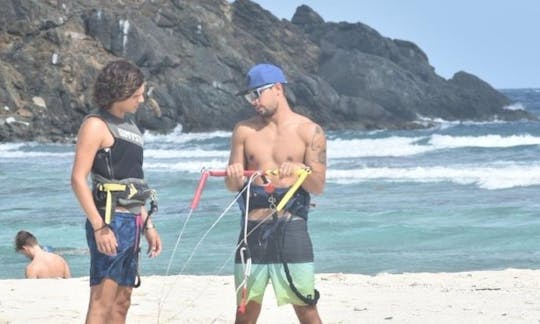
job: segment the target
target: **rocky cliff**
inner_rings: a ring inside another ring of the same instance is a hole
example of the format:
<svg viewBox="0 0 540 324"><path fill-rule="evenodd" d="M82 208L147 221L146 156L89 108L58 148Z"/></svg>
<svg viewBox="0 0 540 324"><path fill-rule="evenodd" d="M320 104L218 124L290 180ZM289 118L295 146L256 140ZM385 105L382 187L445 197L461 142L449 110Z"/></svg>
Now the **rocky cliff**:
<svg viewBox="0 0 540 324"><path fill-rule="evenodd" d="M137 114L141 127L166 133L181 123L185 131L231 130L236 121L251 115L254 111L236 93L244 84L244 75L253 63L271 62L282 66L289 80L287 92L294 109L310 117L328 129L424 128L426 119L439 118L450 120L479 120L532 118L527 112L503 109L510 101L479 78L465 72L458 72L448 81L436 74L425 53L412 42L387 38L362 23L328 23L307 6L300 6L290 21L278 19L255 3L248 0L238 0L231 4L225 0L125 0L117 1L95 0L0 0L0 142L21 140L62 141L75 135L83 117L94 108L91 100L93 81L99 69L108 61L120 57L129 59L142 68L148 80L147 100Z"/></svg>

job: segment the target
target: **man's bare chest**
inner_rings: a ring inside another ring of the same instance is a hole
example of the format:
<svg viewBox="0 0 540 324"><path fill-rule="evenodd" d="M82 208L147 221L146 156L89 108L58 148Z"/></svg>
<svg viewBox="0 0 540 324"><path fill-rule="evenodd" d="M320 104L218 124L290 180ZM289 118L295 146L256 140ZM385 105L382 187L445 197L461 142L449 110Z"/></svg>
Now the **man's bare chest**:
<svg viewBox="0 0 540 324"><path fill-rule="evenodd" d="M278 134L262 134L258 136L252 136L246 140L244 149L248 162L258 162L255 164L265 164L269 162L280 164L287 161L302 162L305 155L306 146L302 139L297 136L290 134L276 135Z"/></svg>

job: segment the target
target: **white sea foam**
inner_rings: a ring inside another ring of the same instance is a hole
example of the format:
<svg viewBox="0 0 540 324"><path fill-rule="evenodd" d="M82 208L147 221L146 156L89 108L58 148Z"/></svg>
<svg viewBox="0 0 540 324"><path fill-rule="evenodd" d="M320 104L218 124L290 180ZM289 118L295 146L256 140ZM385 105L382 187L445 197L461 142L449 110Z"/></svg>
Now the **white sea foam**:
<svg viewBox="0 0 540 324"><path fill-rule="evenodd" d="M74 156L74 152L64 152L60 153L56 152L36 152L32 151L28 152L20 151L11 151L3 152L5 151L0 151L1 158L24 158L51 157L66 158L70 158Z"/></svg>
<svg viewBox="0 0 540 324"><path fill-rule="evenodd" d="M73 156L75 152L49 152L40 150L38 151L34 151L31 149L39 147L41 144L29 142L25 143L6 143L0 144L0 158L28 158L45 157L49 157L68 158Z"/></svg>
<svg viewBox="0 0 540 324"><path fill-rule="evenodd" d="M351 184L374 180L378 180L394 182L417 182L421 183L430 182L451 182L462 185L474 185L480 188L489 190L504 189L522 186L527 186L540 185L540 165L530 165L508 164L498 165L495 164L483 166L473 165L464 165L448 167L440 166L429 167L395 168L384 167L378 168L365 168L346 170L327 170L327 177L328 181L344 184Z"/></svg>
<svg viewBox="0 0 540 324"><path fill-rule="evenodd" d="M357 139L345 140L339 139L328 141L328 156L330 159L372 157L402 157L425 153L438 150L463 148L468 147L493 148L503 148L530 145L540 145L540 137L531 136L527 134L506 136L496 135L474 136L454 136L434 134L428 137L391 137L372 139Z"/></svg>
<svg viewBox="0 0 540 324"><path fill-rule="evenodd" d="M432 125L438 129L446 129L461 124L461 121L451 121L445 120L441 118L435 118L418 115L417 116L417 123L424 126L425 127Z"/></svg>
<svg viewBox="0 0 540 324"><path fill-rule="evenodd" d="M182 158L221 158L226 159L229 155L229 151L195 149L183 150L172 150L150 149L146 149L144 155L145 153L145 158L163 159Z"/></svg>
<svg viewBox="0 0 540 324"><path fill-rule="evenodd" d="M1 144L0 145L0 152L2 153L10 151L14 151L19 149L26 144L22 143L3 143Z"/></svg>
<svg viewBox="0 0 540 324"><path fill-rule="evenodd" d="M506 121L495 118L494 120L484 121L460 120L451 121L440 118L424 117L426 116L417 115L417 123L425 126L434 125L434 128L439 129L446 129L457 126L462 125L480 125L501 124L506 123Z"/></svg>
<svg viewBox="0 0 540 324"><path fill-rule="evenodd" d="M503 107L503 109L508 110L514 111L519 110L526 110L523 104L519 102Z"/></svg>
<svg viewBox="0 0 540 324"><path fill-rule="evenodd" d="M339 139L328 141L328 158L344 158L363 157L406 156L423 153L434 149L429 146L416 144L416 142L422 139L421 137L386 137L388 138L366 139L361 139L343 140Z"/></svg>
<svg viewBox="0 0 540 324"><path fill-rule="evenodd" d="M232 132L220 131L200 133L183 133L181 124L175 128L170 134L160 135L162 134L154 134L147 132L144 135L145 143L172 143L179 144L186 143L194 141L199 141L211 139L216 138L230 138Z"/></svg>
<svg viewBox="0 0 540 324"><path fill-rule="evenodd" d="M530 136L532 135L513 135L504 137L499 135L488 135L475 137L467 136L458 137L445 135L432 135L429 142L434 148L439 149L470 147L495 148L502 147L511 147L529 145L540 145L540 137Z"/></svg>

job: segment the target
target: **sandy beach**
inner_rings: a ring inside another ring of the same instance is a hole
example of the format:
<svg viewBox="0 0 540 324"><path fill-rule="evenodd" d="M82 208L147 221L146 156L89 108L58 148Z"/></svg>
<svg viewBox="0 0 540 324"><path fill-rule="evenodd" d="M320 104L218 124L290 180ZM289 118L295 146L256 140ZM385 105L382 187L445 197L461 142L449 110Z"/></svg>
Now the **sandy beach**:
<svg viewBox="0 0 540 324"><path fill-rule="evenodd" d="M529 323L540 323L540 270L526 270L508 269L503 271L479 271L456 273L426 273L382 274L374 276L346 274L317 274L317 287L321 293L319 311L325 323ZM142 279L142 286L134 291L128 323L159 323L173 323L233 323L235 306L232 276L215 277L211 276L149 276ZM0 323L84 323L89 289L88 277L64 280L59 279L25 280L0 280ZM294 312L290 306L277 307L270 286L264 301L259 323L297 323Z"/></svg>

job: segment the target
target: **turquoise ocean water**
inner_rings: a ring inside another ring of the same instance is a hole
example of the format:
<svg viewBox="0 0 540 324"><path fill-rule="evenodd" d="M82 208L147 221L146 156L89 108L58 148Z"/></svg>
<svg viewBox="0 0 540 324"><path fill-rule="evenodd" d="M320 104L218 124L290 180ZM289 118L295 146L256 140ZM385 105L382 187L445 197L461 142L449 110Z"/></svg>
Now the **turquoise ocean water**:
<svg viewBox="0 0 540 324"><path fill-rule="evenodd" d="M458 271L515 268L540 268L540 122L451 122L439 120L434 128L409 131L350 131L328 132L328 174L325 194L312 198L316 205L310 215L309 225L315 251L317 272L381 273ZM71 190L69 181L74 146L69 144L1 143L0 151L0 279L23 278L26 259L13 251L13 238L18 230L25 229L35 234L42 245L50 246L69 261L74 276L87 276L89 261L83 227L85 219ZM202 168L223 169L228 159L230 132L185 134L178 131L168 135L146 134L145 169L147 179L159 191L160 211L154 218L164 243L164 252L154 261L143 256L142 275L165 274L177 237L188 214L187 210ZM224 188L223 179L211 178L206 185L199 208L192 214L168 273L203 274L231 274L233 269L230 260L238 234L240 223L239 210L235 205L211 231L194 253L193 248L235 196ZM514 102L508 109L525 109L540 116L540 89L504 90Z"/></svg>

